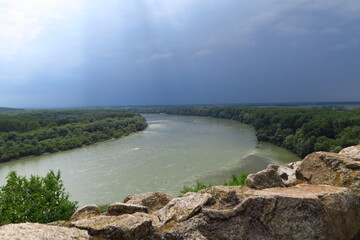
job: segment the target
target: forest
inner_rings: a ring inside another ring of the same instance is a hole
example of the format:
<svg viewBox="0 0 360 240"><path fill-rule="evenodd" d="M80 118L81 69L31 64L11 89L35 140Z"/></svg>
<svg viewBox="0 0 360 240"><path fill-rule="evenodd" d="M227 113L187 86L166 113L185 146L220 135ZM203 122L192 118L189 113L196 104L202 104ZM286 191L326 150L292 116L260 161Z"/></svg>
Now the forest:
<svg viewBox="0 0 360 240"><path fill-rule="evenodd" d="M326 151L337 152L345 147L353 145L360 144L360 109L348 110L342 110L327 108L311 108L289 107L254 107L232 106L178 106L176 107L131 107L121 109L133 112L146 113L161 113L181 115L204 116L235 120L245 124L250 124L255 128L258 140L263 141L270 142L278 146L286 148L297 154L298 156L303 157L312 152L317 151Z"/></svg>
<svg viewBox="0 0 360 240"><path fill-rule="evenodd" d="M144 130L147 126L146 120L138 114L111 109L74 109L70 110L63 110L53 111L47 110L25 111L3 111L0 115L0 162L3 162L23 157L66 150L92 144L114 138L119 138L138 131Z"/></svg>

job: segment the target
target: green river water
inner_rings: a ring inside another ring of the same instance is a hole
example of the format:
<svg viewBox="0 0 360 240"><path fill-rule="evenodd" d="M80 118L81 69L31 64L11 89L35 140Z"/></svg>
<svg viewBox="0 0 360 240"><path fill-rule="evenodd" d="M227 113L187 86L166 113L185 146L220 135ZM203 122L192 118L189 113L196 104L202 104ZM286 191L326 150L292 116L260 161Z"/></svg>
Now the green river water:
<svg viewBox="0 0 360 240"><path fill-rule="evenodd" d="M127 137L98 144L68 151L28 158L0 164L0 185L5 184L5 179L9 171L14 170L20 175L28 176L31 174L44 176L51 169L56 171L60 169L65 188L71 194L71 200L79 201L80 206L91 203L100 204L122 201L128 194L155 191L164 191L174 196L178 195L183 186L191 184L199 179L212 184L222 184L232 173L249 172L255 172L265 168L270 163L280 164L300 160L295 155L288 151L270 144L257 142L255 131L252 127L235 121L200 117L144 114L149 126L145 131L131 135Z"/></svg>

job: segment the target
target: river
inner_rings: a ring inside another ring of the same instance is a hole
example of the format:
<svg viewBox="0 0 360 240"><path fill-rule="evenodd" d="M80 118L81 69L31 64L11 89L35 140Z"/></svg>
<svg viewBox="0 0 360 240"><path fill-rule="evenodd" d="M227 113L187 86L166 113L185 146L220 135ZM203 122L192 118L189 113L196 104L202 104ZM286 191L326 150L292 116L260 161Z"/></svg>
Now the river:
<svg viewBox="0 0 360 240"><path fill-rule="evenodd" d="M197 179L213 184L222 184L232 173L253 172L263 169L270 163L280 164L300 160L295 155L288 151L270 144L258 143L253 128L235 121L201 117L143 114L149 125L146 130L123 138L72 150L23 159L0 164L0 185L4 185L9 171L14 170L20 175L30 176L30 174L43 176L51 169L56 171L61 170L62 178L66 191L70 193L72 200L79 201L80 206L92 203L101 204L122 201L128 194L155 191L164 191L176 197L184 185L193 184Z"/></svg>

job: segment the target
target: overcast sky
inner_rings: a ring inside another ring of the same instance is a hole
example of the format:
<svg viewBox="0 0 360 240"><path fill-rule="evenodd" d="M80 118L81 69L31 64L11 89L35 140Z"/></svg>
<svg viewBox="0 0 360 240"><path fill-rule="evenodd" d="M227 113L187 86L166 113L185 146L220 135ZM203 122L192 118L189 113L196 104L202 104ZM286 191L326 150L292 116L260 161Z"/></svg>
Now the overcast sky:
<svg viewBox="0 0 360 240"><path fill-rule="evenodd" d="M0 0L0 106L15 107L55 107L178 104L207 104L324 101L360 101L360 0L354 0L134 0Z"/></svg>

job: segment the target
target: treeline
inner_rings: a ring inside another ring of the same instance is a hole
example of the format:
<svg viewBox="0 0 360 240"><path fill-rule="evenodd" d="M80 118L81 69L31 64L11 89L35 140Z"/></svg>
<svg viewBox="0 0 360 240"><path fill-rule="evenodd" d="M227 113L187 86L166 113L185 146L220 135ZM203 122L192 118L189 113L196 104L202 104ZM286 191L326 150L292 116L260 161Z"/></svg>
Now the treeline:
<svg viewBox="0 0 360 240"><path fill-rule="evenodd" d="M25 111L17 113L0 114L0 162L4 162L9 160L32 155L39 155L47 152L51 153L55 152L79 147L114 138L125 136L131 133L145 129L147 126L146 120L138 114L116 110L110 110L98 109L94 110L80 109L78 110L50 111Z"/></svg>
<svg viewBox="0 0 360 240"><path fill-rule="evenodd" d="M163 113L181 115L204 116L208 116L216 118L232 119L243 123L252 125L257 130L257 137L259 141L267 141L290 150L302 157L314 151L328 151L337 152L345 147L353 145L360 144L360 110L339 111L327 108L306 108L268 107L248 107L226 106L182 106L178 107L151 107L123 108L132 111L146 113Z"/></svg>

